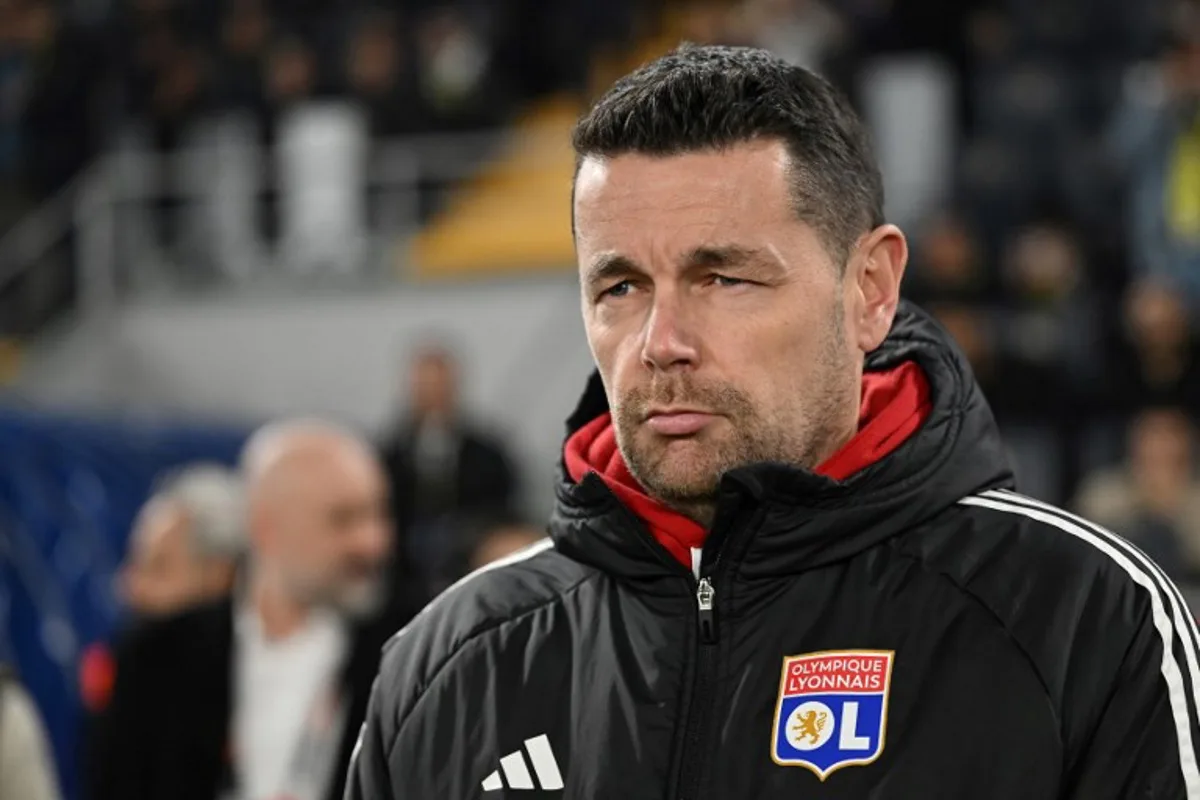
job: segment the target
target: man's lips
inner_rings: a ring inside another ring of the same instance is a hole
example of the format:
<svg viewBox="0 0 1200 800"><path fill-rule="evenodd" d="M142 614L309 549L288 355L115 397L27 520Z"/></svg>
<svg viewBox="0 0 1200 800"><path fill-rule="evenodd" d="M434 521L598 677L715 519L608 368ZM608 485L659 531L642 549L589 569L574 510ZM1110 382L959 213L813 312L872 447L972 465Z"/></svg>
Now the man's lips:
<svg viewBox="0 0 1200 800"><path fill-rule="evenodd" d="M687 436L697 433L717 418L717 415L707 412L689 409L665 409L651 412L646 417L645 424L656 433L666 436Z"/></svg>

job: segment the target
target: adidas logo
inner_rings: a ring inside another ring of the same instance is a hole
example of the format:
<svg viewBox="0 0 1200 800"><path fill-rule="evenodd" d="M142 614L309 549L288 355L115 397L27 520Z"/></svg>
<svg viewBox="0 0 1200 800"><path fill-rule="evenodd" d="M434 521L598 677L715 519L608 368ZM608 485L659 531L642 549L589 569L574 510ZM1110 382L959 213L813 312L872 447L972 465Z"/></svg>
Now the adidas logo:
<svg viewBox="0 0 1200 800"><path fill-rule="evenodd" d="M497 791L507 788L515 790L561 790L564 786L558 766L546 735L540 735L524 741L524 752L519 750L509 754L500 759L500 769L492 772L482 783L483 792ZM533 775L531 775L525 760L526 753L533 768Z"/></svg>

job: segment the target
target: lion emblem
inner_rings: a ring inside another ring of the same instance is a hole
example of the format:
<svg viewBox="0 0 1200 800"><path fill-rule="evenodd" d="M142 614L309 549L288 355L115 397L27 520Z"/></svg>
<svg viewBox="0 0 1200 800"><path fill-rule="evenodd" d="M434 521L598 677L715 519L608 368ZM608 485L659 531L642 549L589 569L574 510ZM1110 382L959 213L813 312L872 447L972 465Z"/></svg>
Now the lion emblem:
<svg viewBox="0 0 1200 800"><path fill-rule="evenodd" d="M814 746L821 742L821 734L827 722L828 713L810 710L800 718L793 728L793 732L797 734L797 741L801 742L809 738Z"/></svg>

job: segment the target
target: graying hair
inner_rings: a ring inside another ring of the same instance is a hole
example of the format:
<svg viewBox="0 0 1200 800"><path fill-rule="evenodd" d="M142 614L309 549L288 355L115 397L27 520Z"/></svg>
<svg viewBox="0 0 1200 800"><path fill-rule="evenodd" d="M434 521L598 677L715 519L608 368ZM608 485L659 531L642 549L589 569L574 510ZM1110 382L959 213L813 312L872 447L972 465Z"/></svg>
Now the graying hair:
<svg viewBox="0 0 1200 800"><path fill-rule="evenodd" d="M148 503L147 508L162 503L180 509L188 518L189 544L197 554L205 557L238 558L245 552L247 545L245 526L245 502L242 482L236 472L218 464L198 463L181 469L167 476L159 485Z"/></svg>

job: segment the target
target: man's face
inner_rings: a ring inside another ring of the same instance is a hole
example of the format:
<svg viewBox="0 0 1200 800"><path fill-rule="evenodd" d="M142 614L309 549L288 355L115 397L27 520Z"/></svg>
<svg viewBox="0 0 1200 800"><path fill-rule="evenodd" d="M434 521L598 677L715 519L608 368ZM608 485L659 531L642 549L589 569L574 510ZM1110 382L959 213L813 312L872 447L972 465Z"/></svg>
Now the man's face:
<svg viewBox="0 0 1200 800"><path fill-rule="evenodd" d="M456 391L453 366L443 354L429 353L418 358L412 370L411 381L413 407L419 416L444 419L453 415L456 402Z"/></svg>
<svg viewBox="0 0 1200 800"><path fill-rule="evenodd" d="M575 200L576 237L586 332L610 401L619 446L635 478L653 495L685 512L710 509L721 474L748 463L771 461L811 468L833 452L854 429L861 376L861 352L846 323L856 306L842 279L842 264L835 263L819 234L796 216L789 192L786 150L780 142L756 142L716 151L665 157L623 155L609 160L585 159L577 178Z"/></svg>
<svg viewBox="0 0 1200 800"><path fill-rule="evenodd" d="M388 516L385 482L377 462L363 449L345 447L295 457L297 462L288 466L287 480L277 487L273 506L269 552L263 555L276 563L280 573L297 598L308 604L331 607L356 617L374 612L383 598L386 560L391 547L392 533Z"/></svg>
<svg viewBox="0 0 1200 800"><path fill-rule="evenodd" d="M1187 417L1180 412L1169 410L1150 410L1139 416L1131 426L1130 459L1133 472L1141 479L1157 483L1186 483L1193 473L1192 454L1193 431Z"/></svg>
<svg viewBox="0 0 1200 800"><path fill-rule="evenodd" d="M122 571L120 587L124 600L134 611L145 616L158 616L174 613L227 591L232 577L232 565L217 559L205 559L196 554L190 540L189 519L182 509L167 503L158 503L147 508L140 517L130 539L129 557Z"/></svg>

